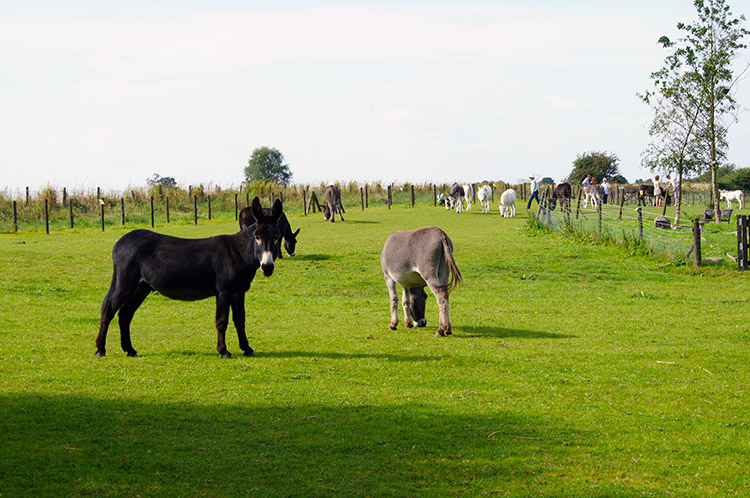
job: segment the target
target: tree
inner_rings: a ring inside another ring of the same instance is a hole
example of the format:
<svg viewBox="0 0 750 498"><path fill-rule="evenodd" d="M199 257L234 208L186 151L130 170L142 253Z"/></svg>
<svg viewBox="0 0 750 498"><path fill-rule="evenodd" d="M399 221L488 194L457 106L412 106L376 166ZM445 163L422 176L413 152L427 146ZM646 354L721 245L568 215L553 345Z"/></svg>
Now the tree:
<svg viewBox="0 0 750 498"><path fill-rule="evenodd" d="M656 89L637 96L654 110L654 118L649 128L649 134L652 140L642 155L642 165L654 171L659 170L665 172L676 171L678 187L675 219L674 224L679 226L682 200L681 190L684 176L689 173L699 173L701 163L697 158L701 156L702 136L698 132L701 109L702 97L693 93L690 81L680 70L668 56L664 68L651 75Z"/></svg>
<svg viewBox="0 0 750 498"><path fill-rule="evenodd" d="M745 191L750 191L750 168L741 168L732 175L732 185L733 189L739 189Z"/></svg>
<svg viewBox="0 0 750 498"><path fill-rule="evenodd" d="M268 147L259 147L254 150L244 170L245 179L248 183L257 182L266 182L277 183L286 185L291 182L292 174L289 165L285 164L283 155L276 149Z"/></svg>
<svg viewBox="0 0 750 498"><path fill-rule="evenodd" d="M588 174L600 181L605 177L610 178L620 175L618 166L619 160L616 154L603 152L591 152L589 153L579 154L577 158L573 161L573 169L568 177L566 181L570 183L580 183L585 179Z"/></svg>
<svg viewBox="0 0 750 498"><path fill-rule="evenodd" d="M550 177L545 177L540 180L539 185L554 185L554 180Z"/></svg>
<svg viewBox="0 0 750 498"><path fill-rule="evenodd" d="M692 24L678 23L677 28L685 33L685 37L673 42L665 35L658 40L664 47L674 49L673 53L667 57L665 70L673 82L682 85L679 92L686 100L685 108L694 106L693 110L681 117L684 125L693 122L694 129L690 131L697 148L688 154L696 163L707 165L710 170L714 205L717 213L720 208L717 175L720 159L725 158L727 145L726 138L728 126L737 119L736 115L737 105L734 96L738 79L733 76L732 63L738 52L746 47L740 40L749 32L741 25L745 18L741 15L735 18L725 0L694 0L694 5L698 13L698 20ZM747 65L740 75L747 70ZM718 215L716 221L721 222Z"/></svg>

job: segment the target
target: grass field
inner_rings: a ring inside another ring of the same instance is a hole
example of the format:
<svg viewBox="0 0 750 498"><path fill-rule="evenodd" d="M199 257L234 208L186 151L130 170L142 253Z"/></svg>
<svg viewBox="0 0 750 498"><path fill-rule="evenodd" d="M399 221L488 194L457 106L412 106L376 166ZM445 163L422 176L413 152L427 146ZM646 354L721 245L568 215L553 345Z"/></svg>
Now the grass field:
<svg viewBox="0 0 750 498"><path fill-rule="evenodd" d="M126 230L76 230L47 234L36 232L0 236L0 433L0 497L114 496L118 497L217 496L528 496L567 497L640 496L711 497L746 496L750 487L750 394L750 276L720 267L694 269L632 255L615 247L578 244L560 236L529 233L523 215L510 221L475 209L460 216L440 208L350 210L344 222L324 223L321 216L290 215L292 227L301 227L296 257L281 259L272 278L257 277L247 298L249 337L257 357L242 358L231 325L226 338L235 359L221 360L215 351L214 300L181 303L153 294L134 316L132 341L140 356L128 359L119 349L119 330L113 321L106 359L94 358L100 304L111 279L111 247ZM437 224L451 236L465 283L450 296L454 336L436 339L437 305L430 295L427 328L389 331L388 297L378 261L382 245L390 231ZM157 231L187 238L235 232L234 221L157 227Z"/></svg>

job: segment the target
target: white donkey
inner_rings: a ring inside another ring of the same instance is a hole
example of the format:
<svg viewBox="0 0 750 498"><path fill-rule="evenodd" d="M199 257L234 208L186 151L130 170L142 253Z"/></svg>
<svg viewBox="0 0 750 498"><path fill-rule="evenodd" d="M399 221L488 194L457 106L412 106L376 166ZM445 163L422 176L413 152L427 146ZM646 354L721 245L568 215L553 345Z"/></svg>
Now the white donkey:
<svg viewBox="0 0 750 498"><path fill-rule="evenodd" d="M732 201L734 200L738 201L740 205L740 209L744 209L744 194L742 190L729 191L725 190L720 190L720 200L726 200L728 204L728 209L732 210Z"/></svg>
<svg viewBox="0 0 750 498"><path fill-rule="evenodd" d="M514 189L507 189L502 193L501 198L499 202L499 206L500 212L503 217L515 217L516 211L515 207L516 199L516 193Z"/></svg>
<svg viewBox="0 0 750 498"><path fill-rule="evenodd" d="M437 299L439 310L439 321L436 336L452 335L452 327L449 317L449 295L458 283L462 283L463 277L453 257L453 245L449 237L442 229L432 226L409 231L395 231L389 236L384 245L381 256L381 265L390 296L391 330L397 330L398 320L398 306L397 283L403 288L402 303L406 327L422 327L426 325L425 311L426 293L423 287L428 286Z"/></svg>
<svg viewBox="0 0 750 498"><path fill-rule="evenodd" d="M472 184L463 184L464 192L464 200L466 204L466 210L471 212L474 199L474 190Z"/></svg>
<svg viewBox="0 0 750 498"><path fill-rule="evenodd" d="M593 209L597 209L597 204L601 202L603 195L604 189L599 185L595 185L591 184L584 187L584 201L583 206L585 209L588 205L588 202L591 201Z"/></svg>
<svg viewBox="0 0 750 498"><path fill-rule="evenodd" d="M478 188L477 197L481 204L483 213L490 213L490 202L492 198L493 191L490 185L486 184Z"/></svg>

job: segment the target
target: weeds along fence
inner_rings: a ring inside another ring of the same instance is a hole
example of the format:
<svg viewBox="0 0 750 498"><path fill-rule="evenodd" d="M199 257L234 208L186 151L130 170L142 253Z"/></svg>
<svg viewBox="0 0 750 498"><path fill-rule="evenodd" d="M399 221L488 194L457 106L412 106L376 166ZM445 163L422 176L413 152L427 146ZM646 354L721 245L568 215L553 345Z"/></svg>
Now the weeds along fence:
<svg viewBox="0 0 750 498"><path fill-rule="evenodd" d="M153 226L167 223L194 224L208 220L237 220L237 211L249 205L255 196L260 196L263 206L269 206L277 199L281 199L287 213L306 214L317 211L318 206L311 200L316 199L322 204L326 184L283 186L271 183L254 183L248 186L224 188L217 186L191 186L186 189L156 186L129 188L122 191L105 191L100 188L72 190L48 186L35 193L27 189L12 193L8 188L0 192L0 233L39 231L59 231L69 229L105 228L117 226ZM410 207L420 205L437 205L439 195L447 193L453 185L443 184L414 184L384 185L378 182L361 185L355 182L335 184L341 189L342 203L347 210L353 209ZM495 193L511 186L502 182L490 182ZM528 194L526 185L514 186L524 199Z"/></svg>
<svg viewBox="0 0 750 498"><path fill-rule="evenodd" d="M739 269L747 269L747 228L742 231L741 226L747 226L747 215L741 215L720 224L703 219L703 214L708 205L683 203L680 226L674 226L675 206L666 208L666 220L662 218L663 206L639 206L627 203L621 196L618 203L584 205L583 196L577 195L565 206L553 206L546 191L541 196L535 217L550 230L559 230L575 238L617 244L632 252L656 256L674 262L699 265L709 261L716 263L722 261L738 265Z"/></svg>

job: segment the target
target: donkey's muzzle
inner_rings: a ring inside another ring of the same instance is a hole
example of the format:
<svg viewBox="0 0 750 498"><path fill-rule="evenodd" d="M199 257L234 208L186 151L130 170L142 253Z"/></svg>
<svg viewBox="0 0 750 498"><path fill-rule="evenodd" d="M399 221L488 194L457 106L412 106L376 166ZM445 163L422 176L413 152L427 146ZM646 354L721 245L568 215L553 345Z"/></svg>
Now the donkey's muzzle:
<svg viewBox="0 0 750 498"><path fill-rule="evenodd" d="M261 261L261 269L264 275L268 277L272 275L274 270L274 260L273 255L269 250L263 253Z"/></svg>

